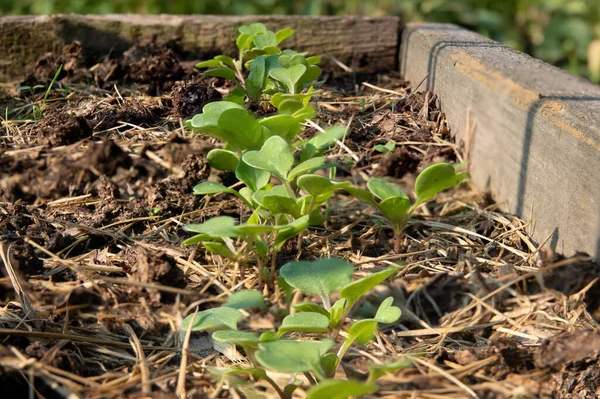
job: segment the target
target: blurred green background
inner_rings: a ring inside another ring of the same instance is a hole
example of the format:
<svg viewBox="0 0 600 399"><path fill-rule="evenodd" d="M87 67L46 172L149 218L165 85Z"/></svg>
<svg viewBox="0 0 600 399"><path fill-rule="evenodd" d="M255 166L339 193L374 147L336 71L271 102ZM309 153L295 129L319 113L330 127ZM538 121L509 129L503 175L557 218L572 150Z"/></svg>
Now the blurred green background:
<svg viewBox="0 0 600 399"><path fill-rule="evenodd" d="M108 13L131 13L154 14L160 13L181 14L292 14L317 15L400 15L407 21L451 22L464 26L581 76L600 83L600 0L371 0L248 0L244 1L222 0L104 0L0 0L0 9L3 14L36 14L69 13L99 14Z"/></svg>

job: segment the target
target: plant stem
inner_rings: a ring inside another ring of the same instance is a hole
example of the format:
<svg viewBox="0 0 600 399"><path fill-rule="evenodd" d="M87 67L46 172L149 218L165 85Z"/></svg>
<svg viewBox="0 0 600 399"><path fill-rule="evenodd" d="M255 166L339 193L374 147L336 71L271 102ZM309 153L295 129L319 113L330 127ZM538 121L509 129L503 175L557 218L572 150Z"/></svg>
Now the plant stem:
<svg viewBox="0 0 600 399"><path fill-rule="evenodd" d="M295 201L297 200L297 198L288 181L282 181L282 183L286 189L291 198Z"/></svg>
<svg viewBox="0 0 600 399"><path fill-rule="evenodd" d="M313 386L317 385L317 382L312 376L309 372L305 372L303 373L311 385Z"/></svg>
<svg viewBox="0 0 600 399"><path fill-rule="evenodd" d="M263 378L266 382L270 384L276 391L281 399L289 399L289 396L285 394L277 384L269 377L265 375Z"/></svg>
<svg viewBox="0 0 600 399"><path fill-rule="evenodd" d="M348 338L346 340L340 348L337 354L337 356L340 362L342 361L342 359L347 351L354 341L354 339Z"/></svg>

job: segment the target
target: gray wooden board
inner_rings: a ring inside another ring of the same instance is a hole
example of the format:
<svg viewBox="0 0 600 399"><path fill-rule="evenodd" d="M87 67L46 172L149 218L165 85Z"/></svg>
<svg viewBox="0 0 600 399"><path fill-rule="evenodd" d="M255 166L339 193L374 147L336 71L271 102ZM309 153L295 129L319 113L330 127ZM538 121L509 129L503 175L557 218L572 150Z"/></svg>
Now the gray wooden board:
<svg viewBox="0 0 600 399"><path fill-rule="evenodd" d="M480 187L489 191L508 210L527 220L533 218L533 234L539 243L549 237L549 246L568 255L582 250L598 258L600 254L600 87L479 35L452 25L440 24L408 24L401 37L400 62L401 75L415 84L426 78L423 87L437 93L452 130L460 140L466 140L467 112L476 125L469 162L473 181Z"/></svg>
<svg viewBox="0 0 600 399"><path fill-rule="evenodd" d="M111 53L122 52L134 44L175 44L191 60L219 54L236 55L235 38L235 29L242 24L257 22L262 22L272 29L292 27L298 32L286 42L285 46L325 57L325 65L331 63L330 56L355 69L374 71L395 69L397 60L399 17L315 17L293 16L189 16L159 15L155 16L123 15L90 16L78 15L57 15L52 16L16 16L0 17L0 79L7 80L20 79L30 73L37 59L46 52L59 50L66 44L76 40L81 42L86 53L95 58Z"/></svg>

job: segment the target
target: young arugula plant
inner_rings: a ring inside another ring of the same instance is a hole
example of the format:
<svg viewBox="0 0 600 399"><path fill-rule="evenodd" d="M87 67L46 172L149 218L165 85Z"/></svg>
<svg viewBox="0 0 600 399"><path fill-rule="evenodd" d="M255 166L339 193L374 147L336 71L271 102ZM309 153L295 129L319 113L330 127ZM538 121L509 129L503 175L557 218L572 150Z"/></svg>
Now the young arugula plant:
<svg viewBox="0 0 600 399"><path fill-rule="evenodd" d="M237 162L235 169L236 177L246 185L238 191L215 182L205 181L194 187L194 193L200 195L212 195L222 193L233 194L242 200L254 213L245 224L234 226L235 222L232 218L223 217L212 219L200 225L187 225L184 230L200 234L185 241L186 246L201 242L208 251L243 264L242 269L248 264L253 249L260 273L271 258L271 278L275 275L275 254L286 241L300 233L310 225L320 225L324 221L320 208L337 190L350 188L350 182L336 182L320 175L314 174L316 170L331 167L320 154L342 135L345 127L334 127L305 142L298 161L294 156L293 147L279 136L270 136L259 150L247 150L239 159L233 155L234 159L227 161L224 156L218 160L223 164L230 163L232 167ZM239 240L246 243L243 253L235 249L233 240ZM273 175L281 184L275 185L270 183ZM308 159L302 161L303 156Z"/></svg>
<svg viewBox="0 0 600 399"><path fill-rule="evenodd" d="M282 399L289 399L302 382L294 380L281 389L267 374L267 370L293 374L302 372L314 386L308 390L307 397L315 399L344 398L375 392L378 388L375 382L382 375L410 366L410 358L404 358L391 364L374 364L369 367L369 376L366 382L340 379L334 379L335 373L346 352L353 344L364 345L373 340L378 330L378 324L393 324L400 318L400 309L392 305L392 297L387 298L380 306L374 318L346 322L355 304L373 288L397 272L399 267L391 267L352 282L353 265L341 259L330 258L309 262L291 262L282 267L280 273L285 284L307 294L317 294L322 298L323 306L311 303L304 303L293 306L298 312L285 317L276 331L258 332L236 330L240 316L235 309L216 308L188 315L182 324L180 333L188 330L212 332L212 338L221 350L228 345L241 348L252 364L250 368L234 367L222 370L220 374L235 375L247 375L267 381L277 392ZM228 303L236 303L238 307L258 307L261 303L258 298L259 292L237 294L247 299L241 300L230 297ZM330 295L338 290L341 298L331 307ZM312 338L307 340L305 334L310 334ZM340 330L345 330L345 334L340 334Z"/></svg>
<svg viewBox="0 0 600 399"><path fill-rule="evenodd" d="M376 178L370 179L367 183L368 191L353 187L345 189L351 194L360 200L376 207L383 216L390 224L395 235L394 251L399 253L402 235L408 222L418 207L431 199L437 194L449 188L456 186L468 178L468 172L457 173L455 166L447 163L440 163L431 166L422 171L417 178L415 183L416 201L411 205L410 200L400 187L383 179Z"/></svg>
<svg viewBox="0 0 600 399"><path fill-rule="evenodd" d="M265 94L272 94L282 89L286 93L296 94L308 86L319 77L321 70L317 65L322 59L318 56L306 57L306 53L299 53L292 50L281 50L278 46L296 32L292 28L286 28L275 32L268 30L264 24L259 23L240 26L237 31L238 36L236 42L239 52L237 60L225 55L220 55L211 60L205 61L195 65L199 68L212 68L205 72L205 76L218 76L235 82L240 86L232 94L228 100L243 101L245 95L251 102L258 103ZM244 78L243 67L249 71L248 77Z"/></svg>

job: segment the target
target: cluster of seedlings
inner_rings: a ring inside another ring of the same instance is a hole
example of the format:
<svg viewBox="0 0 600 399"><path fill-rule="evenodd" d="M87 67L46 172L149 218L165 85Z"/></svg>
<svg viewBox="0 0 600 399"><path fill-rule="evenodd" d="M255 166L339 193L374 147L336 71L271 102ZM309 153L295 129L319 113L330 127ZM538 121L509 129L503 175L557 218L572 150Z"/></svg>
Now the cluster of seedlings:
<svg viewBox="0 0 600 399"><path fill-rule="evenodd" d="M271 288L287 297L286 315L276 332L237 331L237 322L243 315L237 308L265 307L262 293L257 290L241 291L231 296L229 305L189 314L181 326L182 339L192 331L210 331L216 343L242 348L252 365L248 368L236 367L214 371L226 375L243 374L266 380L282 398L289 398L301 382L295 379L282 388L267 376L266 370L295 374L302 372L313 385L308 394L309 398L344 398L377 391L375 380L383 374L410 365L409 357L388 365L374 364L366 381L334 379L335 372L349 347L354 344L362 345L374 339L379 324L392 324L400 318L400 309L392 305L392 297L383 301L372 318L350 320L354 305L370 290L398 271L393 267L352 282L353 266L344 260L333 258L288 263L277 271L277 253L287 241L296 239L298 248L302 248L304 232L311 227L325 224L332 208L330 202L336 191L342 191L377 209L392 228L396 238L395 250L399 251L403 231L416 209L442 191L459 184L468 177L454 165L440 162L427 168L416 178L414 203L396 184L379 178L369 179L366 190L336 176L336 162L328 157L328 150L344 139L348 128L339 125L320 129L314 137L306 138L302 131L317 114L311 100L318 91L321 57L279 48L280 44L295 32L287 28L274 33L259 23L239 27L236 43L240 53L237 59L222 55L196 65L208 69L204 74L232 80L237 86L224 100L207 104L201 113L187 122L189 128L222 141L222 147L209 151L207 159L213 169L234 173L239 183L231 187L207 179L194 187L194 193L200 195L230 194L236 196L251 211L245 221L228 216L218 216L197 224L185 225L184 230L197 234L185 241L185 245L201 244L208 252L237 264L242 277L246 268L257 268L259 289ZM294 288L305 295L320 295L323 307L309 302L290 307ZM331 305L330 294L338 290L340 299ZM343 342L336 353L331 351L340 336Z"/></svg>

